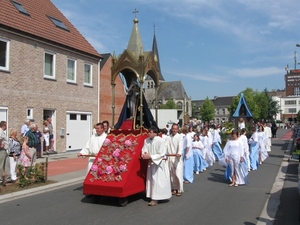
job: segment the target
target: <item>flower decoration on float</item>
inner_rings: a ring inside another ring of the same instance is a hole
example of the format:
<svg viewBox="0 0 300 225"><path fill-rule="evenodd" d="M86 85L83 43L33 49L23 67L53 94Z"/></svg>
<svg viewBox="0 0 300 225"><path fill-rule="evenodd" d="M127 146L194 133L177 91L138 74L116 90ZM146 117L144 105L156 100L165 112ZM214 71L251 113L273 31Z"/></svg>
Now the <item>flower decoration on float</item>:
<svg viewBox="0 0 300 225"><path fill-rule="evenodd" d="M128 165L135 154L135 148L138 144L135 139L133 142L129 137L123 135L117 136L112 136L105 139L101 148L99 152L97 160L95 160L89 172L93 176L90 179L91 183L96 180L100 180L104 182L122 181L122 174L128 171Z"/></svg>

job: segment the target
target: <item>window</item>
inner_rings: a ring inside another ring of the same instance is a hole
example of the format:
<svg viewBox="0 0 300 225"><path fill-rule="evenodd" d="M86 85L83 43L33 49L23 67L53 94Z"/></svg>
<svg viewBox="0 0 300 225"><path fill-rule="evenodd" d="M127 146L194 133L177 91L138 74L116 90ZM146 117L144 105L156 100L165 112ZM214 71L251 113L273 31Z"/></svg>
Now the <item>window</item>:
<svg viewBox="0 0 300 225"><path fill-rule="evenodd" d="M87 119L87 115L83 114L80 115L81 117L80 121L81 120L82 120L86 121Z"/></svg>
<svg viewBox="0 0 300 225"><path fill-rule="evenodd" d="M48 16L50 20L54 23L55 26L65 30L68 31L69 31L69 30L63 22L59 20L52 17Z"/></svg>
<svg viewBox="0 0 300 225"><path fill-rule="evenodd" d="M16 7L19 12L24 14L30 16L29 14L22 5L23 4L18 3L14 1L11 1L14 6Z"/></svg>
<svg viewBox="0 0 300 225"><path fill-rule="evenodd" d="M177 109L182 109L182 102L177 102Z"/></svg>
<svg viewBox="0 0 300 225"><path fill-rule="evenodd" d="M77 114L70 114L70 120L77 120Z"/></svg>
<svg viewBox="0 0 300 225"><path fill-rule="evenodd" d="M92 85L92 65L88 64L85 64L84 67L84 84L87 85Z"/></svg>
<svg viewBox="0 0 300 225"><path fill-rule="evenodd" d="M300 94L300 88L299 87L295 87L294 90L294 94L295 96L299 96Z"/></svg>
<svg viewBox="0 0 300 225"><path fill-rule="evenodd" d="M33 108L27 108L27 113L26 111L27 116L26 114L28 120L34 119L33 118Z"/></svg>
<svg viewBox="0 0 300 225"><path fill-rule="evenodd" d="M224 116L225 114L225 109L222 109L223 113Z"/></svg>
<svg viewBox="0 0 300 225"><path fill-rule="evenodd" d="M285 105L296 105L296 100L287 100L286 102L285 100Z"/></svg>
<svg viewBox="0 0 300 225"><path fill-rule="evenodd" d="M55 54L49 53L50 52L45 52L44 67L44 77L50 78L54 79L55 77Z"/></svg>
<svg viewBox="0 0 300 225"><path fill-rule="evenodd" d="M76 82L76 61L72 59L68 59L67 64L67 81L72 82Z"/></svg>
<svg viewBox="0 0 300 225"><path fill-rule="evenodd" d="M151 88L153 88L153 82L151 82Z"/></svg>
<svg viewBox="0 0 300 225"><path fill-rule="evenodd" d="M296 113L296 108L289 108L288 111L288 113Z"/></svg>
<svg viewBox="0 0 300 225"><path fill-rule="evenodd" d="M9 46L10 42L7 40L1 39L0 37L0 69L3 70L9 70Z"/></svg>

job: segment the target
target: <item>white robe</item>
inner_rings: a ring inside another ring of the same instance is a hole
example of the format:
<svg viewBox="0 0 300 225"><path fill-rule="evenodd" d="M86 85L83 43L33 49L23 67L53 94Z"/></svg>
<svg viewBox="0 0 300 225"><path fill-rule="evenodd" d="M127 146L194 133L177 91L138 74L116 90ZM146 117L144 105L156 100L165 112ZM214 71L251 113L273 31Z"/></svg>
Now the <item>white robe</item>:
<svg viewBox="0 0 300 225"><path fill-rule="evenodd" d="M151 158L148 163L147 173L146 188L146 196L154 200L162 200L171 198L171 193L170 174L167 160L164 160L166 152L164 143L163 139L157 136L152 139L148 138L144 141L144 145L142 149L142 154L147 153L151 155Z"/></svg>
<svg viewBox="0 0 300 225"><path fill-rule="evenodd" d="M97 156L97 155L99 151L102 146L103 143L106 138L107 135L104 131L99 137L97 134L97 133L91 136L86 145L80 152L83 155L93 155ZM87 169L87 173L88 173L94 161L95 157L89 157L89 159Z"/></svg>
<svg viewBox="0 0 300 225"><path fill-rule="evenodd" d="M170 173L171 183L171 189L175 189L179 192L183 192L183 162L182 158L183 150L183 137L182 135L177 133L175 136L171 135L169 137L166 144L167 146L167 153L170 154L180 154L181 156L182 157L178 157L172 156L168 157Z"/></svg>
<svg viewBox="0 0 300 225"><path fill-rule="evenodd" d="M244 154L243 145L241 140L229 140L226 144L224 148L224 153L225 157L228 161L231 171L231 177L234 173L236 176L236 183L240 185L243 184L245 184L245 180L243 176L243 174L239 165L240 163L240 161Z"/></svg>
<svg viewBox="0 0 300 225"><path fill-rule="evenodd" d="M267 126L264 127L264 132L266 136L267 140L266 138L266 146L265 144L266 149L268 152L271 151L271 141L272 135L271 128Z"/></svg>

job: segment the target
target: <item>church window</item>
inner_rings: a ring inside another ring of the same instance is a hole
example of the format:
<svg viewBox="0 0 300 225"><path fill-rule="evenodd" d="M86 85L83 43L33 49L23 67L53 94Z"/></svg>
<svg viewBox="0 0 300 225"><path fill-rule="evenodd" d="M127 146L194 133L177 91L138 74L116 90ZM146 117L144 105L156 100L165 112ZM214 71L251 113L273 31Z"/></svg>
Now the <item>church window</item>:
<svg viewBox="0 0 300 225"><path fill-rule="evenodd" d="M182 109L182 102L177 102L177 109Z"/></svg>
<svg viewBox="0 0 300 225"><path fill-rule="evenodd" d="M153 88L153 82L151 82L151 88Z"/></svg>

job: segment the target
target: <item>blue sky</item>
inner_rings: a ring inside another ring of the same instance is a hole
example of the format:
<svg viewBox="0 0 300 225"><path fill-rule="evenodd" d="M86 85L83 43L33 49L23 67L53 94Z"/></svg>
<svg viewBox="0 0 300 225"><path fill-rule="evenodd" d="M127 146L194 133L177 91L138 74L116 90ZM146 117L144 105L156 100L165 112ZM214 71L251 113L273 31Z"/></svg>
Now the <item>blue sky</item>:
<svg viewBox="0 0 300 225"><path fill-rule="evenodd" d="M300 48L295 47L300 41L300 1L290 0L182 0L113 0L106 1L86 0L51 0L59 9L95 48L100 53L111 53L115 51L117 55L121 54L127 46L133 25L134 9L138 9L139 28L145 51L151 51L155 24L155 28L162 73L166 81L182 81L188 95L194 100L200 100L207 97L212 98L216 96L234 96L248 87L260 91L284 88L285 67L288 63L290 69L294 69L294 51L299 51L298 61L300 62Z"/></svg>

